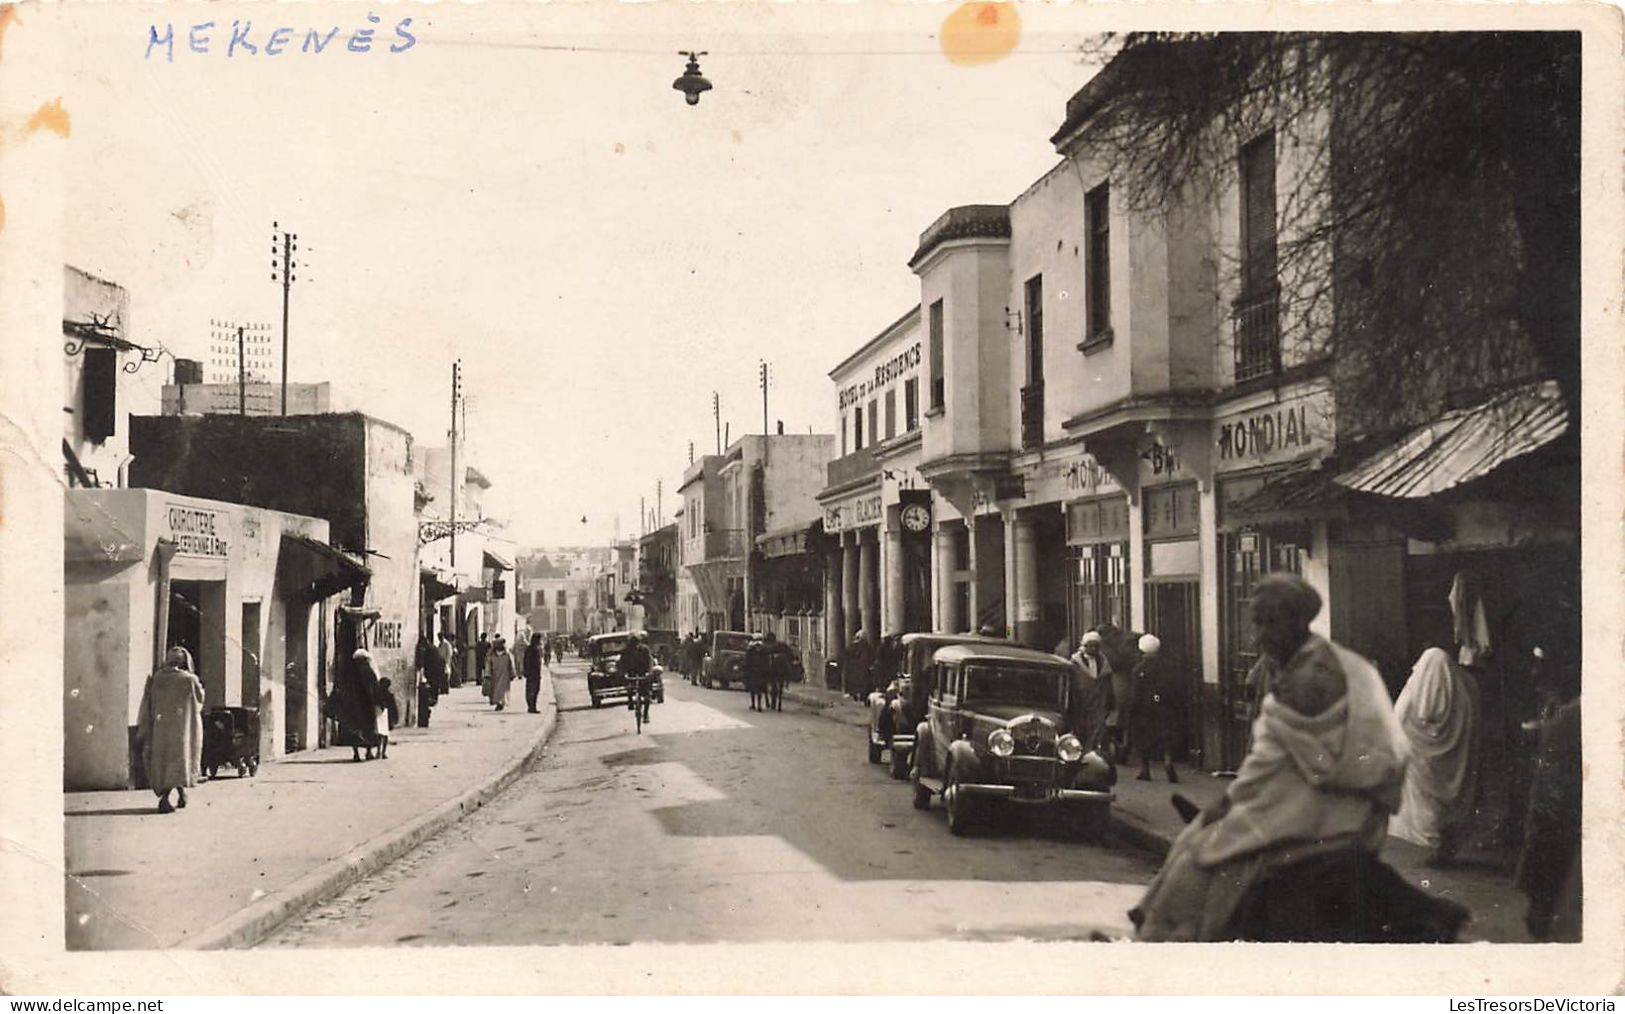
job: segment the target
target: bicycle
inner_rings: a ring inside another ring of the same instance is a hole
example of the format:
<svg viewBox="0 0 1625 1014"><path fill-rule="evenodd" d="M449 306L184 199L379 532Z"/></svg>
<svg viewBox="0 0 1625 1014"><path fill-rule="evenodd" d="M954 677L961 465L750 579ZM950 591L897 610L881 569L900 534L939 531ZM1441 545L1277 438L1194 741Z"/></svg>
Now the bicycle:
<svg viewBox="0 0 1625 1014"><path fill-rule="evenodd" d="M649 720L649 710L651 699L649 689L651 677L628 677L626 681L628 688L628 707L634 711L636 732L641 735L641 727Z"/></svg>

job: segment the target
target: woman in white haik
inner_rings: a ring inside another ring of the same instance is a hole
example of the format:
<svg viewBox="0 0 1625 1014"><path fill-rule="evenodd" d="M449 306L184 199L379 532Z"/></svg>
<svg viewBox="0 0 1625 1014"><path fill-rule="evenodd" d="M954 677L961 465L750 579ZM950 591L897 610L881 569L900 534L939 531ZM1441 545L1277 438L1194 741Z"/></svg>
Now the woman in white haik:
<svg viewBox="0 0 1625 1014"><path fill-rule="evenodd" d="M1389 835L1435 850L1431 860L1437 864L1449 862L1460 845L1461 836L1471 818L1476 798L1481 753L1479 691L1471 675L1439 647L1430 647L1422 653L1395 705L1395 713L1410 745L1410 759L1403 787L1400 810L1390 823Z"/></svg>

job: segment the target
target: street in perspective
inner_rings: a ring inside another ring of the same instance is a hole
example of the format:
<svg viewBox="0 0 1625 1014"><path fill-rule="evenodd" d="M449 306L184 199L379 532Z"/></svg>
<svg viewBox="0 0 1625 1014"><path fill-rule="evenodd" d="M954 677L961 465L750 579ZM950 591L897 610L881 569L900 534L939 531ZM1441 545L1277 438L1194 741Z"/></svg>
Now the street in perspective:
<svg viewBox="0 0 1625 1014"><path fill-rule="evenodd" d="M183 114L176 143L204 169L172 167L117 116L131 103L87 79L85 131L98 147L68 177L83 199L63 267L64 715L65 945L75 951L904 941L1580 942L1580 35L1571 33L1090 33L1063 10L976 2L897 12L887 43L644 10L636 38L587 34L583 11L534 12L552 40L471 10L383 25L373 51L341 65L309 51L298 82L263 55L239 61L262 89L268 144L286 140L291 168L273 180L207 93L197 35L183 10L121 12L85 41ZM411 111L383 109L351 138L317 111L319 145L282 125L359 80L400 84ZM500 96L478 110L429 82L476 69L576 90L567 106ZM167 237L155 247L121 236L123 204ZM115 177L131 158L148 174L138 189Z"/></svg>

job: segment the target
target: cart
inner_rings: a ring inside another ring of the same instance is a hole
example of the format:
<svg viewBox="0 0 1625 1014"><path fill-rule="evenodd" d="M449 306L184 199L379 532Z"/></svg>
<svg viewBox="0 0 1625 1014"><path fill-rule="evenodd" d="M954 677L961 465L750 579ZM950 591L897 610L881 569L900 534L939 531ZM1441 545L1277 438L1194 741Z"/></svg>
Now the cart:
<svg viewBox="0 0 1625 1014"><path fill-rule="evenodd" d="M216 778L221 768L235 767L240 778L256 775L259 763L259 717L258 710L238 707L212 707L204 709L203 770L211 779Z"/></svg>

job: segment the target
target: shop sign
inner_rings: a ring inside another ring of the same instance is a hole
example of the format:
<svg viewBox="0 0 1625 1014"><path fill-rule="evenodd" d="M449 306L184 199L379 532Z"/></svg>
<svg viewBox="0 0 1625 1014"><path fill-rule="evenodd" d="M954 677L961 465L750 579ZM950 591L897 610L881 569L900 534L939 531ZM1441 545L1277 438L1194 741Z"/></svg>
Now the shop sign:
<svg viewBox="0 0 1625 1014"><path fill-rule="evenodd" d="M170 502L165 507L162 524L164 537L174 542L177 555L212 558L225 558L229 552L225 517L219 512Z"/></svg>
<svg viewBox="0 0 1625 1014"><path fill-rule="evenodd" d="M907 374L917 370L922 357L921 344L915 343L912 347L875 366L872 375L841 389L838 394L838 407L841 412L853 404L860 403Z"/></svg>
<svg viewBox="0 0 1625 1014"><path fill-rule="evenodd" d="M1120 487L1114 477L1090 455L1086 453L1070 460L1046 461L1025 472L1029 502L1040 503L1069 499L1076 496L1121 492Z"/></svg>
<svg viewBox="0 0 1625 1014"><path fill-rule="evenodd" d="M878 493L862 497L844 504L826 507L824 511L824 528L826 532L839 532L879 524L883 513L881 494Z"/></svg>
<svg viewBox="0 0 1625 1014"><path fill-rule="evenodd" d="M1298 457L1312 450L1330 449L1332 416L1330 391L1322 391L1261 409L1219 418L1215 423L1214 437L1221 465L1241 466L1271 463Z"/></svg>
<svg viewBox="0 0 1625 1014"><path fill-rule="evenodd" d="M403 622L398 619L377 621L372 627L370 633L371 646L376 648L399 649L403 648Z"/></svg>

